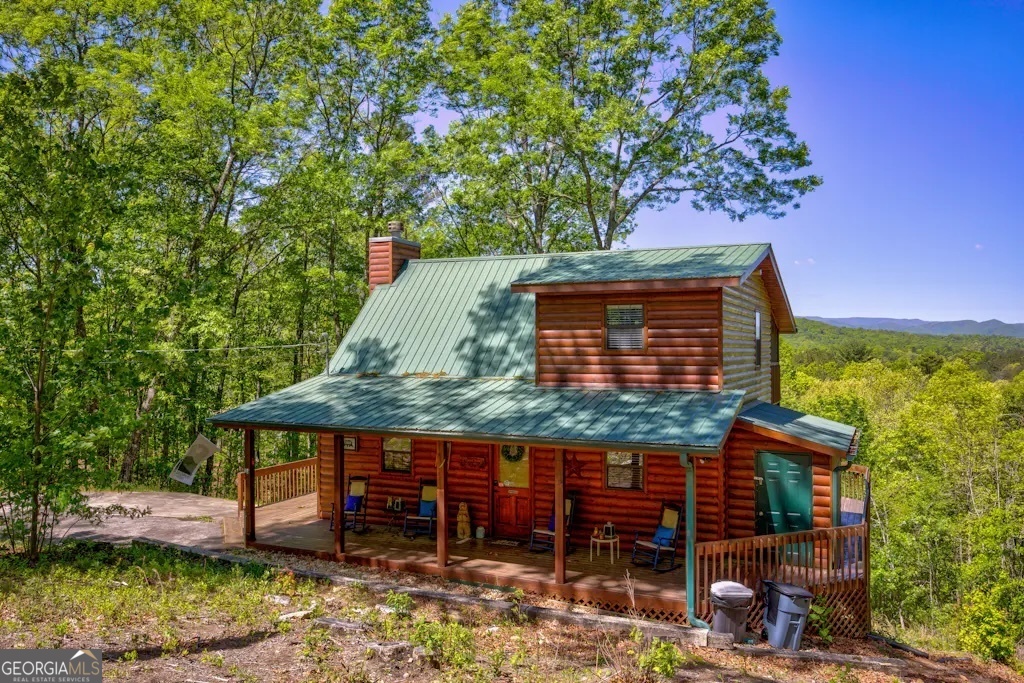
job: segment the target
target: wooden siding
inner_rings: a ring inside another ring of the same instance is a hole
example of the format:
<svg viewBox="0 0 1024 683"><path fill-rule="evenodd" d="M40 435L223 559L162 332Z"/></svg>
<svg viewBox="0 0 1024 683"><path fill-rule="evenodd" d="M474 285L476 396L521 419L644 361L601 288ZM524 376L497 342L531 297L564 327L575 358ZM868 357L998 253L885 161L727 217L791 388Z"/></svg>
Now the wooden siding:
<svg viewBox="0 0 1024 683"><path fill-rule="evenodd" d="M358 436L358 449L345 452L345 486L350 475L370 476L368 507L368 524L387 524L391 518L391 511L386 509L387 497L402 497L407 505L414 504L418 498L420 480L436 478L436 442L426 440L413 440L412 473L382 472L382 437ZM318 492L318 511L321 518L329 518L334 491L334 467L333 434L320 434L318 441L320 484Z"/></svg>
<svg viewBox="0 0 1024 683"><path fill-rule="evenodd" d="M644 491L607 489L605 483L604 452L566 450L566 461L574 458L580 465L580 476L566 475L566 490L577 493L577 507L571 532L574 544L585 545L594 526L601 527L609 520L615 524L623 539L623 552L628 551L637 530L643 536L651 534L656 527L662 501L685 504L685 469L674 454L644 454ZM345 475L369 475L371 480L367 521L372 525L387 525L391 520L391 512L385 509L386 498L401 496L407 505L416 502L420 478L433 478L436 474L436 446L434 441L413 440L413 475L380 472L382 438L360 436L358 450L346 452ZM453 441L448 473L449 533L454 535L459 502L468 502L473 529L484 525L487 535L491 533L492 474L494 445ZM710 458L697 463L697 533L699 542L725 539L726 519L723 508L726 501L724 461L720 458ZM554 449L545 447L531 447L533 511L536 526L547 527L554 500ZM318 511L321 518L329 518L333 491L333 435L321 434L319 440L320 476Z"/></svg>
<svg viewBox="0 0 1024 683"><path fill-rule="evenodd" d="M614 524L623 540L623 550L629 550L638 530L642 537L651 534L657 525L662 502L685 504L685 470L677 456L662 454L644 454L644 491L607 489L605 485L605 455L603 451L566 450L566 463L574 459L580 466L580 476L567 472L566 491L576 493L577 503L571 534L574 544L584 545L595 527L602 528L609 520ZM697 465L697 528L699 540L715 540L723 538L724 520L722 509L724 478L721 462L716 458ZM533 462L533 485L535 524L540 527L547 527L554 500L554 449L534 447L531 451Z"/></svg>
<svg viewBox="0 0 1024 683"><path fill-rule="evenodd" d="M570 386L660 388L695 390L720 390L720 326L721 290L711 289L657 294L607 296L585 295L536 295L536 384L544 386ZM605 350L604 305L615 303L641 303L645 305L646 323L646 348L638 351Z"/></svg>
<svg viewBox="0 0 1024 683"><path fill-rule="evenodd" d="M761 274L754 272L743 285L723 289L721 306L722 326L722 351L723 389L733 390L740 389L748 391L744 400L760 399L766 401L771 401L772 313L767 292ZM761 311L761 364L759 368L755 365L755 333L754 329L755 311Z"/></svg>
<svg viewBox="0 0 1024 683"><path fill-rule="evenodd" d="M392 284L406 260L420 258L420 248L413 243L392 238L372 239L369 244L368 283L371 292L377 285Z"/></svg>
<svg viewBox="0 0 1024 683"><path fill-rule="evenodd" d="M470 514L471 530L474 534L478 526L483 526L487 534L491 534L491 506L493 483L493 446L488 444L461 442L452 442L447 481L447 488L449 531L450 535L455 535L457 528L457 518L459 502L467 502Z"/></svg>
<svg viewBox="0 0 1024 683"><path fill-rule="evenodd" d="M726 500L725 535L728 539L755 536L755 454L759 451L798 453L809 453L812 457L813 528L818 529L832 527L832 458L826 454L808 451L783 442L759 435L736 424L727 441L724 455Z"/></svg>

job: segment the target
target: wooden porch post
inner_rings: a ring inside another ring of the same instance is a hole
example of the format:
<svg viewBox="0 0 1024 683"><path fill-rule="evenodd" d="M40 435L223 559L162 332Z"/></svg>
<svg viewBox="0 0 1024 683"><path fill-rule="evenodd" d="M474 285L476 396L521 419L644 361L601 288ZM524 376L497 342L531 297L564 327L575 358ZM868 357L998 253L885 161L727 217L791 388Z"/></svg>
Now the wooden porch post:
<svg viewBox="0 0 1024 683"><path fill-rule="evenodd" d="M437 521L437 532L436 549L438 567L443 568L448 565L448 518L447 487L447 470L448 460L451 450L451 441L438 441L436 451L437 507L436 511Z"/></svg>
<svg viewBox="0 0 1024 683"><path fill-rule="evenodd" d="M564 449L556 447L554 459L555 479L554 486L555 546L555 584L564 584L566 580L566 549L565 508L565 492Z"/></svg>
<svg viewBox="0 0 1024 683"><path fill-rule="evenodd" d="M255 430L245 428L243 438L245 464L247 475L245 498L246 498L245 521L245 539L246 545L256 541L255 526L255 459Z"/></svg>
<svg viewBox="0 0 1024 683"><path fill-rule="evenodd" d="M870 543L871 537L871 487L870 470L865 471L864 518L864 539L863 543L864 563L865 596L866 606L866 630L870 631L872 624L872 617L870 597L871 561L870 555L871 551Z"/></svg>
<svg viewBox="0 0 1024 683"><path fill-rule="evenodd" d="M344 459L345 451L343 434L335 433L334 438L334 480L333 503L335 512L334 517L334 553L337 560L342 560L345 552L345 540L344 529L345 525L344 504Z"/></svg>

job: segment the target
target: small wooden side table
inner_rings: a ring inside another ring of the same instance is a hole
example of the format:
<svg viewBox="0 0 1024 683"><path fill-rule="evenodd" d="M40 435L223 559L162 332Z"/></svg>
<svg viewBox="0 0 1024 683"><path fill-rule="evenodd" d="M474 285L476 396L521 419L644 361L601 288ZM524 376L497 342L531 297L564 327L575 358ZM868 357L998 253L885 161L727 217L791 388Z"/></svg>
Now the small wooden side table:
<svg viewBox="0 0 1024 683"><path fill-rule="evenodd" d="M594 549L596 544L598 557L600 557L602 544L608 546L610 559L610 564L614 564L615 560L621 556L621 548L618 535L614 536L602 538L594 536L590 536L590 560L593 561L594 555Z"/></svg>

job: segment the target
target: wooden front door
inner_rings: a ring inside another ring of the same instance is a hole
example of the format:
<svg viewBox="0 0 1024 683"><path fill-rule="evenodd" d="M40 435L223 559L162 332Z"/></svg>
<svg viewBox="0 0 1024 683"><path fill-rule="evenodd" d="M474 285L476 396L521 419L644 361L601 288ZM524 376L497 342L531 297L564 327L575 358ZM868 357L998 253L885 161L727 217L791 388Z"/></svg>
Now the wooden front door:
<svg viewBox="0 0 1024 683"><path fill-rule="evenodd" d="M496 449L496 465L494 469L497 478L494 484L494 535L503 538L527 538L533 528L533 512L531 482L530 455L529 448L524 446L503 445Z"/></svg>
<svg viewBox="0 0 1024 683"><path fill-rule="evenodd" d="M813 526L812 507L812 471L810 454L758 452L756 457L755 474L756 508L756 531L757 535L774 534L811 530Z"/></svg>

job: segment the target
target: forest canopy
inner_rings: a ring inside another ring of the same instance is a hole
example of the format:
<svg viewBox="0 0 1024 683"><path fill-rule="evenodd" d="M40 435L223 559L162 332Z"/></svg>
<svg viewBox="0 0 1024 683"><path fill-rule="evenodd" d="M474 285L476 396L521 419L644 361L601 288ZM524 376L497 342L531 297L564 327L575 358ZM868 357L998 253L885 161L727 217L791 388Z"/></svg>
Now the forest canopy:
<svg viewBox="0 0 1024 683"><path fill-rule="evenodd" d="M858 426L863 431L857 461L872 468L872 599L876 628L939 647L957 646L1004 662L1018 656L1014 649L1024 635L1024 464L1024 342L1017 338L961 336L943 337L834 327L801 319L798 334L782 338L783 404Z"/></svg>

